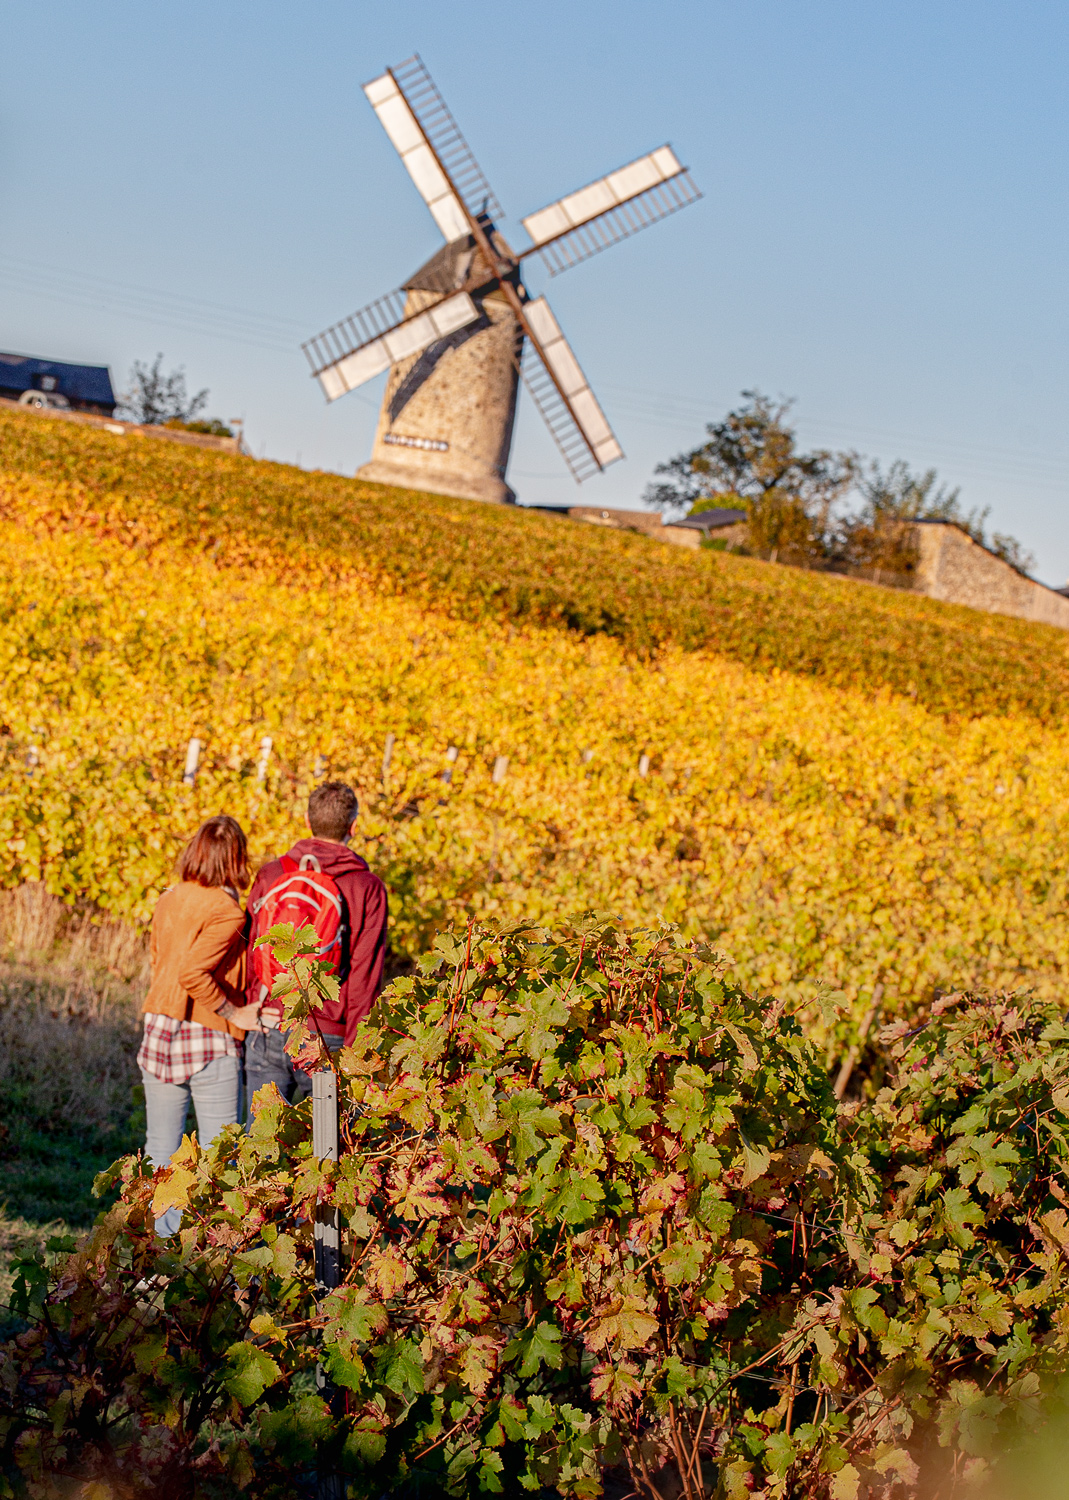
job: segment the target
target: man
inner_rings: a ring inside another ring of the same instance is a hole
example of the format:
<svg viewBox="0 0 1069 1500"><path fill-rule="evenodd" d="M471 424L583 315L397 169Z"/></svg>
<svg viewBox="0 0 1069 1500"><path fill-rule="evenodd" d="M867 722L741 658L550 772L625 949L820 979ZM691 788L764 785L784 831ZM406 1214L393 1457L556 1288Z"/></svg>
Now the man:
<svg viewBox="0 0 1069 1500"><path fill-rule="evenodd" d="M332 959L340 986L339 999L314 1013L326 1045L332 1052L352 1043L360 1021L370 1012L382 985L388 900L384 884L348 846L357 826L358 800L351 787L341 782L326 782L315 789L308 800L307 819L311 837L298 840L287 854L268 863L259 871L248 900L254 941L279 920L302 925L310 919L323 932L325 955ZM250 1115L255 1091L272 1081L291 1103L311 1092L311 1076L296 1067L285 1050L286 1033L280 1029L281 1006L266 999L264 949L249 951L248 1002L260 1006L261 1029L247 1032L245 1042L246 1097Z"/></svg>

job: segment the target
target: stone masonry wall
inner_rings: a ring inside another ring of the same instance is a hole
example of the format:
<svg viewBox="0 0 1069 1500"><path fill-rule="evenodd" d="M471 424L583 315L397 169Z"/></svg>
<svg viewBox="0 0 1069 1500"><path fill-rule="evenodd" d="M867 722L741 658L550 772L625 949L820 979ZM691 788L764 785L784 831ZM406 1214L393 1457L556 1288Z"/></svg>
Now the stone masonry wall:
<svg viewBox="0 0 1069 1500"><path fill-rule="evenodd" d="M1018 573L1014 568L977 543L956 525L938 522L916 523L918 547L916 588L930 597L983 610L1047 623L1069 630L1069 600L1051 589Z"/></svg>
<svg viewBox="0 0 1069 1500"><path fill-rule="evenodd" d="M49 419L56 419L101 429L117 436L131 435L140 436L236 454L243 451L241 437L226 438L208 434L192 433L157 425L140 425L120 419L72 410L23 406L16 401L0 398L0 409L15 411Z"/></svg>
<svg viewBox="0 0 1069 1500"><path fill-rule="evenodd" d="M421 355L414 355L391 368L370 461L356 472L360 479L458 497L508 503L515 499L504 478L515 412L517 389L518 324L508 304L500 294L486 297L483 308L491 324L447 351L394 420L389 416L391 399ZM405 308L409 315L438 300L437 293L411 289ZM414 442L447 443L446 449L414 447Z"/></svg>
<svg viewBox="0 0 1069 1500"><path fill-rule="evenodd" d="M567 511L569 518L599 525L634 531L660 541L695 549L700 548L701 536L697 531L663 525L660 513L584 506L572 506Z"/></svg>

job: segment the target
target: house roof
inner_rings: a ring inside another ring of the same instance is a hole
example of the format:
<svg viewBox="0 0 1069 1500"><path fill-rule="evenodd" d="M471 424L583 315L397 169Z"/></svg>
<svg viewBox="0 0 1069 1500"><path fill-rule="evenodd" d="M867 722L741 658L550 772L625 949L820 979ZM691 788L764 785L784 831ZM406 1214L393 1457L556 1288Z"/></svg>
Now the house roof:
<svg viewBox="0 0 1069 1500"><path fill-rule="evenodd" d="M56 376L58 392L72 400L113 407L115 403L109 368L53 361L17 354L0 352L0 389L22 392L34 388L34 377L49 375Z"/></svg>
<svg viewBox="0 0 1069 1500"><path fill-rule="evenodd" d="M667 524L699 530L706 534L711 530L744 522L748 516L744 510L729 508L713 508L689 515Z"/></svg>

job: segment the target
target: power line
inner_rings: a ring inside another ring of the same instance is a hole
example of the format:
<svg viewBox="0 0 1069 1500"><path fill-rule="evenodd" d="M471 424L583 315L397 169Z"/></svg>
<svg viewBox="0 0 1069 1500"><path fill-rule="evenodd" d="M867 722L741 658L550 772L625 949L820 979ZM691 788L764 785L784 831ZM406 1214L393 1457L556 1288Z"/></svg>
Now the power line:
<svg viewBox="0 0 1069 1500"><path fill-rule="evenodd" d="M0 280L53 302L90 308L142 322L296 356L304 326L292 320L170 291L147 288L86 273L76 272L0 253ZM373 407L378 404L354 392L359 403Z"/></svg>
<svg viewBox="0 0 1069 1500"><path fill-rule="evenodd" d="M141 286L130 282L47 264L37 260L0 253L0 273L46 292L55 290L70 295L102 298L129 306L138 311L160 311L263 336L285 339L287 348L292 348L306 330L296 320L168 290Z"/></svg>
<svg viewBox="0 0 1069 1500"><path fill-rule="evenodd" d="M54 302L82 306L162 326L281 353L295 354L306 328L296 320L174 291L148 287L44 263L38 260L0 253L0 280ZM940 461L963 470L967 477L1005 482L1024 480L1031 487L1065 493L1069 458L976 445L943 438L885 431L806 416L804 425L840 441L917 447L945 455ZM604 389L617 393L622 414L630 422L694 433L697 440L716 407L724 402L606 383ZM353 392L362 405L375 406L369 399Z"/></svg>
<svg viewBox="0 0 1069 1500"><path fill-rule="evenodd" d="M298 326L288 320L270 319L258 314L221 309L209 301L131 287L127 290L102 278L90 278L41 266L18 265L11 256L0 255L0 280L54 302L77 305L174 328L296 355L299 347Z"/></svg>
<svg viewBox="0 0 1069 1500"><path fill-rule="evenodd" d="M962 469L973 478L1026 482L1036 487L1064 493L1069 482L1069 457L978 445L930 435L909 434L839 423L806 415L803 425L833 440L877 445L883 448L900 445L941 454L940 462ZM623 397L622 408L628 419L651 425L670 425L691 430L700 423L703 430L719 403L605 383L603 389L617 392ZM704 435L695 432L696 443Z"/></svg>

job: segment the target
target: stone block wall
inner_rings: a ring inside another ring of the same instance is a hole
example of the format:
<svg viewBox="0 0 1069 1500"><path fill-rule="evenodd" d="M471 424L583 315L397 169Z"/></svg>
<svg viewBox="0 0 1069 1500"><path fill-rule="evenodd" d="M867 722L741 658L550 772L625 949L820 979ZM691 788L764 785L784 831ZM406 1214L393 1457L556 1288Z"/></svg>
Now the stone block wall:
<svg viewBox="0 0 1069 1500"><path fill-rule="evenodd" d="M567 512L569 518L593 524L634 531L660 541L693 549L700 548L701 534L695 530L663 525L660 513L585 506L572 506Z"/></svg>
<svg viewBox="0 0 1069 1500"><path fill-rule="evenodd" d="M519 325L504 296L491 293L482 304L487 324L443 354L394 417L390 409L398 392L418 364L430 358L432 350L411 356L391 368L370 461L356 471L359 478L443 495L509 504L515 498L505 479L517 398ZM440 299L438 292L409 290L405 314L410 316Z"/></svg>
<svg viewBox="0 0 1069 1500"><path fill-rule="evenodd" d="M943 601L1049 624L1069 630L1069 598L1024 575L979 544L955 524L938 522L915 522L913 526L917 544L917 568L914 577L914 590ZM698 549L702 533L686 527L664 525L658 513L574 505L566 510L569 518L593 524L631 530L656 540ZM709 536L737 544L745 540L745 523L711 529Z"/></svg>
<svg viewBox="0 0 1069 1500"><path fill-rule="evenodd" d="M22 406L16 401L0 398L0 409L16 411L48 419L55 419L98 428L117 436L143 436L186 445L237 454L244 451L240 437L227 438L208 434L192 433L157 425L141 425L116 418L67 409Z"/></svg>
<svg viewBox="0 0 1069 1500"><path fill-rule="evenodd" d="M919 522L915 524L918 552L915 587L930 597L983 610L1051 624L1069 630L1069 600L1052 589L1025 576L976 542L958 526L941 522Z"/></svg>

